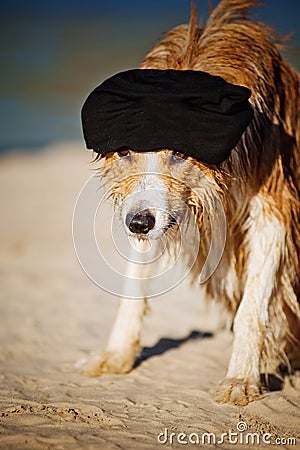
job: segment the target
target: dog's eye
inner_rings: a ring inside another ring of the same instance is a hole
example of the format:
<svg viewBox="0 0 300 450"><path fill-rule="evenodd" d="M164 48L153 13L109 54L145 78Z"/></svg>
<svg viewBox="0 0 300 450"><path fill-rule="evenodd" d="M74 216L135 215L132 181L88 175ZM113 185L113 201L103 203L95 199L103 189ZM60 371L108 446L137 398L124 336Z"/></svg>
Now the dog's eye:
<svg viewBox="0 0 300 450"><path fill-rule="evenodd" d="M183 160L187 158L187 155L183 154L185 153L178 152L174 151L176 152L173 152L173 158L176 160Z"/></svg>
<svg viewBox="0 0 300 450"><path fill-rule="evenodd" d="M120 157L124 157L130 155L130 150L126 148L122 148L124 149L121 149L117 152Z"/></svg>

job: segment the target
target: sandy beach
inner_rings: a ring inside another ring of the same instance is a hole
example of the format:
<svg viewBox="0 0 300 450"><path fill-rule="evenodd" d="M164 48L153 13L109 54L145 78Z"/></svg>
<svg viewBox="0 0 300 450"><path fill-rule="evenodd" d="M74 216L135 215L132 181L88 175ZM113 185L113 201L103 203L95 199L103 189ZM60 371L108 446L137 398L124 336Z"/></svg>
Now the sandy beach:
<svg viewBox="0 0 300 450"><path fill-rule="evenodd" d="M248 445L252 448L267 448L276 443L276 448L300 448L300 373L285 379L281 388L273 391L260 400L242 408L214 403L210 392L224 376L231 351L232 336L229 330L221 329L222 322L215 307L209 312L203 304L196 287L191 288L187 280L166 294L150 302L151 311L146 318L142 341L144 347L142 360L132 372L126 375L105 375L99 378L90 378L79 372L77 362L104 348L117 306L117 299L103 291L89 280L77 261L72 242L72 216L76 199L83 185L92 173L89 154L80 142L56 144L43 152L3 156L0 161L1 239L0 269L1 297L1 402L0 449L89 449L118 450L172 448L247 448L247 444L222 443L220 437L224 433L240 431L237 425L242 422L249 432L259 434L260 444ZM207 442L203 445L191 442L204 433L213 433L219 443ZM288 444L288 438L296 438L296 445ZM193 433L192 440L185 444L177 441L189 439Z"/></svg>

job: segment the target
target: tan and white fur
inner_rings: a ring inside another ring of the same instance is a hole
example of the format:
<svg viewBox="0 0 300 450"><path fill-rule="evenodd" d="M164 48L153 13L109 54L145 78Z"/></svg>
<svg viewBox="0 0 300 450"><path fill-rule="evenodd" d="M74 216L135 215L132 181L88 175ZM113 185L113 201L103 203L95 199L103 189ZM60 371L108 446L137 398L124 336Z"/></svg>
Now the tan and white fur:
<svg viewBox="0 0 300 450"><path fill-rule="evenodd" d="M254 118L228 160L218 166L209 166L182 155L174 155L171 148L142 154L128 150L106 155L99 173L103 179L111 179L115 186L113 194L116 205L121 205L120 219L129 235L140 238L137 245L143 246L144 239L158 239L162 234L172 232L172 221L167 211L171 211L178 221L182 220L180 203L168 197L172 193L186 203L195 216L201 233L203 229L203 203L211 205L216 194L222 199L227 221L227 238L223 256L216 270L204 285L207 298L221 302L232 315L234 338L232 354L225 379L216 390L215 397L217 401L244 405L260 397L260 373L275 373L282 362L289 367L289 356L299 351L299 339L300 211L300 77L287 63L278 50L280 42L269 28L248 18L248 9L258 3L248 0L222 0L204 27L197 27L194 9L189 25L182 25L171 30L163 40L150 51L139 67L155 69L198 70L222 77L228 82L249 88L252 94L250 100L255 112ZM140 337L143 318L147 308L146 300L136 301L121 298L118 314L106 350L101 358L89 365L87 373L96 376L102 373L125 373L131 370L140 351ZM155 226L142 236L129 230L126 216L146 212L155 218ZM192 271L193 279L197 279L206 250L204 238ZM160 209L156 209L157 199L150 198L152 188L161 190ZM131 194L140 192L140 202L131 202ZM128 276L135 275L136 268L129 263ZM200 194L196 197L191 186L197 188Z"/></svg>

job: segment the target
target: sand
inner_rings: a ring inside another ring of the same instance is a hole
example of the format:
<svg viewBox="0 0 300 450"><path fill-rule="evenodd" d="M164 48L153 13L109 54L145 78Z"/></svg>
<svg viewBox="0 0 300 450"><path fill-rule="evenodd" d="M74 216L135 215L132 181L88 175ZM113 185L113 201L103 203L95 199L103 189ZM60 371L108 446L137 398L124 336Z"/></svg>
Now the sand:
<svg viewBox="0 0 300 450"><path fill-rule="evenodd" d="M221 433L237 431L237 424L242 421L251 433L258 433L261 443L250 448L267 448L268 444L262 441L263 434L273 444L277 438L282 442L275 448L300 448L300 378L298 373L285 379L281 389L272 391L261 400L242 408L230 405L217 405L209 393L225 374L230 354L232 339L231 331L221 330L216 307L207 312L201 301L197 288L190 288L186 281L165 295L151 301L151 311L146 318L142 339L145 359L128 375L105 375L99 378L90 378L80 373L76 364L94 351L100 352L104 348L117 306L117 299L102 290L91 282L79 265L73 247L71 227L73 208L80 189L91 174L90 156L78 142L60 144L39 153L5 156L0 160L1 242L0 268L1 296L1 404L0 449L154 449L162 447L173 448L247 448L246 444L220 443ZM218 444L196 445L196 433L201 439L204 432L215 433ZM288 438L298 439L297 445L284 445ZM166 428L168 432L167 443L163 444Z"/></svg>

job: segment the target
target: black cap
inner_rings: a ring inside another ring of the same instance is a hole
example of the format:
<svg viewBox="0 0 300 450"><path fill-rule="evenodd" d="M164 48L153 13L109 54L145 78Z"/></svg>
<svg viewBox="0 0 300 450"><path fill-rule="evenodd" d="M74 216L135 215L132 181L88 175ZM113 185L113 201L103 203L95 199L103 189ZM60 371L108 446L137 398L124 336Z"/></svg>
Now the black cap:
<svg viewBox="0 0 300 450"><path fill-rule="evenodd" d="M160 150L164 148L184 153L202 162L210 164L219 164L228 158L232 149L237 145L243 133L253 118L253 111L248 101L251 94L249 89L226 82L223 78L211 75L205 72L189 70L180 71L176 70L135 69L119 73L106 80L90 93L82 108L82 118L83 132L87 148L103 154L125 147L142 152Z"/></svg>

